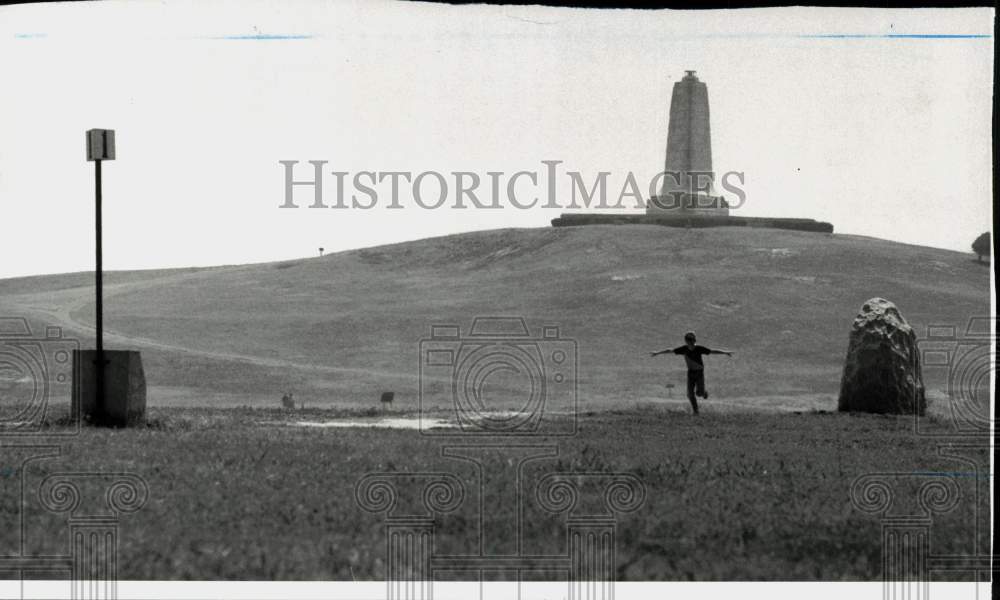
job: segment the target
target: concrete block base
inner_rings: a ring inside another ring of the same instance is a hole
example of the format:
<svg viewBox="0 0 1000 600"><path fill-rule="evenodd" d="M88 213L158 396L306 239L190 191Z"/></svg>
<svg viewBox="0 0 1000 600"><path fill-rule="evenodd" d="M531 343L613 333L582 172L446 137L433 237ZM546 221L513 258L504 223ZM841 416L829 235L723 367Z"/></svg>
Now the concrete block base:
<svg viewBox="0 0 1000 600"><path fill-rule="evenodd" d="M104 398L99 400L96 386L97 350L73 350L73 369L72 416L95 425L121 427L143 425L146 420L146 385L140 352L131 350L104 350Z"/></svg>

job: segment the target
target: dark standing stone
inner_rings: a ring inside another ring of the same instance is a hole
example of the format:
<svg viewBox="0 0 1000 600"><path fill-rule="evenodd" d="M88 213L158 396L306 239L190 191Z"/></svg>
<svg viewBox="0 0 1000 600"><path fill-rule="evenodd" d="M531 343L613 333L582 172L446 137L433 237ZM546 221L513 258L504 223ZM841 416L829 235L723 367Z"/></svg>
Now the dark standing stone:
<svg viewBox="0 0 1000 600"><path fill-rule="evenodd" d="M927 407L915 334L892 302L881 298L872 298L865 303L853 323L841 385L837 410L890 414L924 414Z"/></svg>

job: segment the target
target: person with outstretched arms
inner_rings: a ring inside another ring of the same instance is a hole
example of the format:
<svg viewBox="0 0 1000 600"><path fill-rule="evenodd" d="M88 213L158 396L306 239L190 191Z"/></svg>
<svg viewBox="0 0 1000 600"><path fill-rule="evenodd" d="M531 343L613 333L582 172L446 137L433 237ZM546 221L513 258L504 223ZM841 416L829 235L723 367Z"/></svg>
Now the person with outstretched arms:
<svg viewBox="0 0 1000 600"><path fill-rule="evenodd" d="M694 414L698 415L697 397L708 398L708 393L705 388L704 367L702 356L710 354L724 354L731 357L733 352L726 350L712 349L696 344L696 337L694 332L687 332L684 337L685 344L676 348L663 350L649 353L654 357L658 355L670 353L684 356L687 367L687 395L693 409Z"/></svg>

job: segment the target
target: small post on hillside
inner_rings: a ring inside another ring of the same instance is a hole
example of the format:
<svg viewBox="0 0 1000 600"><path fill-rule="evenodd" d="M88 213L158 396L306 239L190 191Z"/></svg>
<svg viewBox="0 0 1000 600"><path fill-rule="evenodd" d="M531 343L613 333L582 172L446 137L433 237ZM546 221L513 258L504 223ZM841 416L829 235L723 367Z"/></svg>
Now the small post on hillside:
<svg viewBox="0 0 1000 600"><path fill-rule="evenodd" d="M105 405L105 361L103 343L103 279L102 244L102 161L115 159L114 130L92 129L87 131L87 160L95 162L95 232L96 236L95 255L95 295L96 359L97 367L95 372L96 392L96 399L99 406Z"/></svg>

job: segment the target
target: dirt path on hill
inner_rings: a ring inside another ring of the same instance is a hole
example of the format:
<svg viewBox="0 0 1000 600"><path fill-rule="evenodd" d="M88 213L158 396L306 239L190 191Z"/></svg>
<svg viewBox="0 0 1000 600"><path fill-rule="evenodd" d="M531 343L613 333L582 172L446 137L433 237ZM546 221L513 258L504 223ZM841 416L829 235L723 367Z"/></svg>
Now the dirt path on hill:
<svg viewBox="0 0 1000 600"><path fill-rule="evenodd" d="M143 337L125 334L104 327L104 339L108 342L130 345L184 355L229 362L237 362L256 366L295 370L319 374L354 374L409 381L419 380L417 374L413 373L385 371L355 367L338 367L319 365L227 352L204 350L165 343ZM55 308L37 307L39 294L26 294L20 297L26 304L11 304L9 299L0 304L1 314L19 314L46 322L61 325L72 331L93 335L97 332L94 326L76 319L73 314L94 300L89 290L82 290L67 303ZM120 294L148 289L167 284L179 283L185 280L198 278L204 272L195 272L162 277L140 282L115 284L105 287L104 299ZM213 269L213 274L219 273Z"/></svg>

